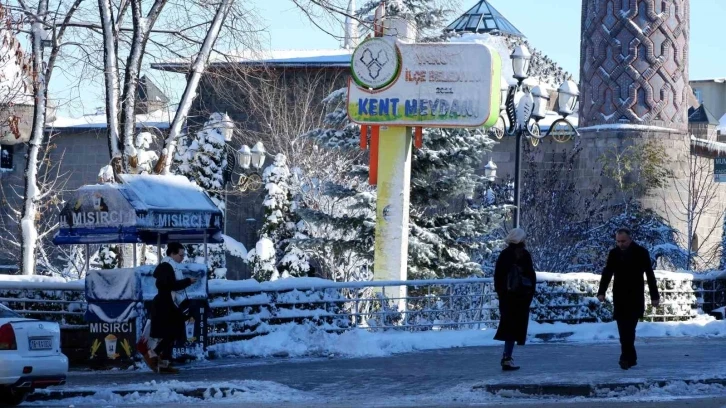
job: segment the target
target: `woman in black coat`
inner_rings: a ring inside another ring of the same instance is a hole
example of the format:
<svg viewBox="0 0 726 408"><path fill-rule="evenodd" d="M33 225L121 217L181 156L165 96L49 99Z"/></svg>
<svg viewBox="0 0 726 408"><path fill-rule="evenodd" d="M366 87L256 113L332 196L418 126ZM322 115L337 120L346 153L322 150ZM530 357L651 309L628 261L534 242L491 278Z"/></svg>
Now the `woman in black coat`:
<svg viewBox="0 0 726 408"><path fill-rule="evenodd" d="M496 263L494 279L495 287L499 300L500 318L498 329L494 339L506 342L501 365L503 370L516 370L520 368L514 364L512 357L515 342L520 345L524 345L526 341L529 318L530 305L534 296L536 284L536 275L530 253L525 248L525 241L526 235L523 229L516 228L510 231L505 241L510 245L500 253ZM521 279L513 279L514 276L521 276Z"/></svg>
<svg viewBox="0 0 726 408"><path fill-rule="evenodd" d="M156 285L158 293L153 300L151 318L151 330L150 337L161 339L154 349L158 356L158 372L174 373L178 371L169 365L172 355L173 345L177 340L186 338L184 315L178 305L184 297L175 292L182 291L195 282L196 278L183 278L180 272L175 270L173 263L181 263L185 256L185 248L179 243L169 243L166 250L167 258L157 266L153 275L156 279Z"/></svg>

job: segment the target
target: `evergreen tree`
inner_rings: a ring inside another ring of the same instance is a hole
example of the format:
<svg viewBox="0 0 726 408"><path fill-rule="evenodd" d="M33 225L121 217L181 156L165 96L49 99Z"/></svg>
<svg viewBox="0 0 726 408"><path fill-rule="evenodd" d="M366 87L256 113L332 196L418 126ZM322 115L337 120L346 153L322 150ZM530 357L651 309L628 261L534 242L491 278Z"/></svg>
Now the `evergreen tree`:
<svg viewBox="0 0 726 408"><path fill-rule="evenodd" d="M306 254L298 248L291 242L297 231L299 219L292 210L291 174L284 154L277 154L273 163L263 171L263 180L267 193L263 202L265 210L265 218L260 233L261 237L255 248L248 255L248 260L252 265L254 277L261 281L274 280L280 277L301 276L307 274L310 268ZM270 245L273 251L271 254Z"/></svg>
<svg viewBox="0 0 726 408"><path fill-rule="evenodd" d="M477 205L465 199L486 192L489 182L479 175L486 153L493 143L482 130L450 129L424 129L424 148L415 150L412 159L409 255L409 278L459 277L482 273L480 265L471 259L471 255L481 252L491 252L495 242L486 239L505 217L503 207ZM306 210L300 213L311 228L328 234L318 233L314 240L319 252L328 247L343 248L338 251L355 251L359 259L372 259L375 221L375 197L360 187L365 183L360 177L362 170L368 171L367 167L358 166L345 177L348 184L332 183L324 192L330 201L336 203L335 212L328 209L314 211ZM345 90L338 90L326 99L330 110L325 121L327 128L314 130L308 135L324 146L345 150L357 146L359 128L348 121L344 108L346 96ZM367 205L369 212L362 216L359 211ZM339 232L346 227L351 229L346 235Z"/></svg>
<svg viewBox="0 0 726 408"><path fill-rule="evenodd" d="M295 209L303 221L294 241L295 245L310 255L319 266L319 275L337 281L367 281L372 279L373 256L374 252L376 196L374 190L367 182L367 167L354 165L343 159L323 167L323 171L344 167L341 177L322 181L315 177L311 178L312 182L302 183L298 189L307 191L304 204Z"/></svg>
<svg viewBox="0 0 726 408"><path fill-rule="evenodd" d="M186 138L182 140L175 156L175 173L184 176L204 189L218 208L224 213L226 209L224 199L224 179L223 172L227 165L227 156L225 150L225 140L222 132L229 120L228 116L217 113L213 113L203 127L194 137L188 145ZM224 271L226 263L224 244L208 244L208 274L210 279L225 276ZM187 245L187 261L195 263L204 263L204 244Z"/></svg>

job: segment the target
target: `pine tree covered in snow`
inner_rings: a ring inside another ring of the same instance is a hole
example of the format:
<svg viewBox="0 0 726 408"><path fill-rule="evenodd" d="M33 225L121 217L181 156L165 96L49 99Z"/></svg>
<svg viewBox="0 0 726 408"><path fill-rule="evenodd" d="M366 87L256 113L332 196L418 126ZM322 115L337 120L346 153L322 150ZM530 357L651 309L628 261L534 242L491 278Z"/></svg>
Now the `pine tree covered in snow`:
<svg viewBox="0 0 726 408"><path fill-rule="evenodd" d="M449 277L462 277L481 274L481 266L472 260L471 255L491 251L493 243L482 239L501 225L505 215L504 209L498 206L475 205L468 200L483 193L490 183L480 175L484 160L493 143L482 130L454 129L424 129L424 148L414 150L411 181L411 228L409 242L409 277L422 279Z"/></svg>
<svg viewBox="0 0 726 408"><path fill-rule="evenodd" d="M179 145L175 157L175 173L184 176L204 189L218 208L225 212L223 171L227 165L227 156L225 152L225 141L222 131L230 119L219 113L213 113L203 127L192 139L187 146L184 139ZM224 275L213 273L216 270L225 268L226 262L224 244L208 244L208 264L210 280ZM204 263L204 245L187 245L187 258L189 262L198 263Z"/></svg>
<svg viewBox="0 0 726 408"><path fill-rule="evenodd" d="M465 198L484 193L489 183L479 175L487 152L493 143L483 131L460 129L424 129L424 149L415 149L412 160L409 256L409 278L459 277L479 274L482 268L469 257L474 253L492 251L492 242L481 238L489 235L504 217L504 209L496 206L469 205ZM352 226L350 235L344 238L345 247L358 252L360 259L372 257L372 246L362 245L365 249L347 242L358 240L362 243L372 242L374 235L375 211L375 201L367 199L371 194L359 188L366 180L351 173L347 179L359 181L345 185L333 185L324 192L336 203L337 214L322 211L302 213L308 225L322 223L335 230L331 225L338 223L345 224L346 205L351 205L349 212L358 214L364 203L372 212L359 221L365 228ZM344 108L346 93L340 89L326 99L330 111L324 124L329 127L311 132L309 136L324 146L343 150L357 148L359 129L348 121ZM335 242L340 245L340 238L336 237ZM366 197L362 202L355 199ZM324 238L318 236L318 242Z"/></svg>
<svg viewBox="0 0 726 408"><path fill-rule="evenodd" d="M326 168L344 167L348 169L340 178L333 180L325 180L314 177L301 185L298 189L306 191L304 205L296 209L303 221L294 241L299 248L309 254L311 258L319 267L319 274L335 281L367 281L372 279L372 272L375 230L375 215L376 195L374 189L368 185L367 178L368 167L353 165L341 158L338 162L326 164L321 173L325 173Z"/></svg>
<svg viewBox="0 0 726 408"><path fill-rule="evenodd" d="M277 154L273 163L263 171L263 180L267 193L263 202L265 210L265 217L263 225L260 231L260 239L255 248L249 252L247 261L251 263L255 278L260 281L275 280L281 277L306 275L310 268L306 254L298 248L292 241L297 231L299 218L292 210L293 203L291 185L291 175L285 155Z"/></svg>

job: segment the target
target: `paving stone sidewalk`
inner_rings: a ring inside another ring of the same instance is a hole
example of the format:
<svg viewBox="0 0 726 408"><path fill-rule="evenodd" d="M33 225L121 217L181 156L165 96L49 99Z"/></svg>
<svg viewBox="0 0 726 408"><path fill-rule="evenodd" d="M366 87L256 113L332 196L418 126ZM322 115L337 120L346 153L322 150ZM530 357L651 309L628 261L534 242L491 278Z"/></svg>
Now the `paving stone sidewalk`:
<svg viewBox="0 0 726 408"><path fill-rule="evenodd" d="M39 394L39 398L57 399L71 395L86 395L99 389L133 390L135 384L153 381L176 380L182 382L207 382L211 385L233 380L256 380L271 381L327 398L339 398L344 395L349 401L408 397L413 398L449 393L454 389L471 392L493 392L513 390L531 394L545 394L565 396L585 396L600 389L626 385L645 387L685 380L726 385L726 340L719 338L638 339L639 365L630 370L621 370L618 365L619 346L617 342L591 344L547 343L515 348L515 360L523 367L520 371L503 373L499 367L500 347L477 347L438 350L371 358L304 358L226 359L201 362L184 367L178 376L162 376L149 372L132 371L100 372L80 371L71 373L66 386L56 388L45 394Z"/></svg>

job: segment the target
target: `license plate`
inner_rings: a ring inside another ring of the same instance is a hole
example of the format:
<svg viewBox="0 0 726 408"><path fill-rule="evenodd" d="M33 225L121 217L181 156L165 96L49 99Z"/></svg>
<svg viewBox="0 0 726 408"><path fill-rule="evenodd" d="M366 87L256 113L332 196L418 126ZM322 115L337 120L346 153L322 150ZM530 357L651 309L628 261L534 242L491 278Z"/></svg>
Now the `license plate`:
<svg viewBox="0 0 726 408"><path fill-rule="evenodd" d="M52 339L48 338L49 339L30 339L29 344L29 349L32 350L48 350L52 349Z"/></svg>

